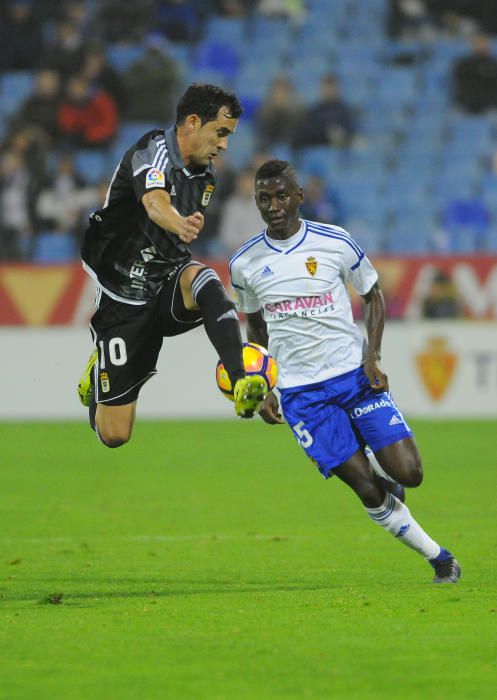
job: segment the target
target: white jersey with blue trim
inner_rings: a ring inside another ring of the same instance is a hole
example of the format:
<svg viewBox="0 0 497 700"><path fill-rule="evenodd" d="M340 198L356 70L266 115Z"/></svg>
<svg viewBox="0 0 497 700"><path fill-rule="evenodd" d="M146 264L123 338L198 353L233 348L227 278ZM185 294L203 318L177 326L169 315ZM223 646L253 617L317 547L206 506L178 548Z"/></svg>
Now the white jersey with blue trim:
<svg viewBox="0 0 497 700"><path fill-rule="evenodd" d="M360 295L367 294L378 279L376 270L349 233L340 227L303 220L299 231L287 240L271 239L265 231L247 241L230 259L231 282L236 292L238 309L251 314L261 309L268 328L270 350L278 364L278 388L283 389L312 384L343 374L360 366L363 362L366 340L354 322L347 284L351 284Z"/></svg>

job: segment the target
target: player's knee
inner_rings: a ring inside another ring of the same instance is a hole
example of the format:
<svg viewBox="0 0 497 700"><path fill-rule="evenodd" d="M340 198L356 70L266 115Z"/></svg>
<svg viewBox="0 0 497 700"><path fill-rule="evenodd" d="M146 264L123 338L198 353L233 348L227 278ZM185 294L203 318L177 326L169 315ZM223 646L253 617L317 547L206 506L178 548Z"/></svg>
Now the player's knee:
<svg viewBox="0 0 497 700"><path fill-rule="evenodd" d="M98 436L100 440L106 447L113 448L119 447L127 443L131 437L131 429L119 427L119 426L102 426L97 425L98 431Z"/></svg>
<svg viewBox="0 0 497 700"><path fill-rule="evenodd" d="M421 460L417 454L413 454L405 459L402 465L402 477L401 481L402 485L412 488L418 487L423 482L423 472Z"/></svg>

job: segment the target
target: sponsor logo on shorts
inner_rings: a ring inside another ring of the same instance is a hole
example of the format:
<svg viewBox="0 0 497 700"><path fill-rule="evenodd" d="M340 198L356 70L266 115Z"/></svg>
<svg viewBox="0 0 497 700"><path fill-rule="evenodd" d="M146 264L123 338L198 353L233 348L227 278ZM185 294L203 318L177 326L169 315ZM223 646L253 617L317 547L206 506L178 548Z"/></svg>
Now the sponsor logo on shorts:
<svg viewBox="0 0 497 700"><path fill-rule="evenodd" d="M354 408L353 413L353 417L359 417L363 415L367 414L379 409L387 407L392 407L392 402L387 399L381 399L381 400L373 402L362 407L358 407Z"/></svg>
<svg viewBox="0 0 497 700"><path fill-rule="evenodd" d="M158 187L165 187L165 176L163 172L155 168L151 168L146 175L146 189Z"/></svg>
<svg viewBox="0 0 497 700"><path fill-rule="evenodd" d="M403 422L398 416L394 414L391 418L389 422L389 426L399 425L403 424Z"/></svg>
<svg viewBox="0 0 497 700"><path fill-rule="evenodd" d="M109 377L107 373L108 372L100 372L100 383L102 391L102 392L107 393L110 391L110 384Z"/></svg>

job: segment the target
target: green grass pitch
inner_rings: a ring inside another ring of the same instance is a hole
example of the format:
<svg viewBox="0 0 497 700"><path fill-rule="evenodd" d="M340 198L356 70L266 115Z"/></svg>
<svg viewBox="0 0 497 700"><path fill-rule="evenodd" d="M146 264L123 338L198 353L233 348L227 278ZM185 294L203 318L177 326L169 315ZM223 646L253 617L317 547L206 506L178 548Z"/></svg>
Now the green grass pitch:
<svg viewBox="0 0 497 700"><path fill-rule="evenodd" d="M355 495L336 479L324 481L300 450L286 427L234 421L218 423L137 423L132 444L118 450L105 450L84 424L0 424L0 698L10 700L248 699L318 698L373 700L388 697L430 700L495 698L497 691L497 462L495 422L414 422L414 428L424 458L425 483L408 494L408 505L427 532L458 554L464 573L458 585L433 586L430 566L369 521Z"/></svg>

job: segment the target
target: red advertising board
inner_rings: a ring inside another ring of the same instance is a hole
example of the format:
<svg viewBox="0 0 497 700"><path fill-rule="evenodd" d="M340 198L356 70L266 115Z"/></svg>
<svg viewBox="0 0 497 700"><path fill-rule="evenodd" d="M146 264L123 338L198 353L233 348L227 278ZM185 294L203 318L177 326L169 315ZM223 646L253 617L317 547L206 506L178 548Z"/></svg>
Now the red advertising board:
<svg viewBox="0 0 497 700"><path fill-rule="evenodd" d="M373 262L378 269L387 304L387 310L389 318L420 318L422 314L422 303L429 291L437 274L442 270L452 282L453 290L460 302L465 319L497 319L497 256L473 256L466 257L374 258ZM84 272L79 264L44 266L10 264L0 266L0 326L31 326L74 325L86 324L92 313L94 300L94 283ZM227 265L223 262L209 261L228 285ZM355 311L360 312L360 301L353 296Z"/></svg>

